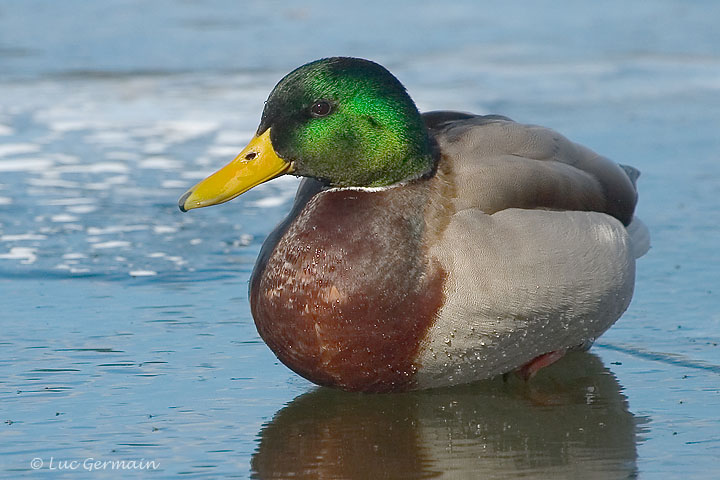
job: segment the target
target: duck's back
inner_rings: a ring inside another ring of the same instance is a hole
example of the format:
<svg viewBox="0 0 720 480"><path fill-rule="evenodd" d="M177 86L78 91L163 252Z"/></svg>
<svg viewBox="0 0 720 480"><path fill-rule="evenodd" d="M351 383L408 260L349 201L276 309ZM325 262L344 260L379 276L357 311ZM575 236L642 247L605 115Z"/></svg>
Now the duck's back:
<svg viewBox="0 0 720 480"><path fill-rule="evenodd" d="M489 214L509 208L595 211L610 214L626 225L631 222L637 198L635 186L626 169L548 128L516 123L504 117L494 115L479 116L455 112L429 112L424 115L425 121L443 157L440 164L440 173L450 176L456 190L455 196L457 209L478 208Z"/></svg>

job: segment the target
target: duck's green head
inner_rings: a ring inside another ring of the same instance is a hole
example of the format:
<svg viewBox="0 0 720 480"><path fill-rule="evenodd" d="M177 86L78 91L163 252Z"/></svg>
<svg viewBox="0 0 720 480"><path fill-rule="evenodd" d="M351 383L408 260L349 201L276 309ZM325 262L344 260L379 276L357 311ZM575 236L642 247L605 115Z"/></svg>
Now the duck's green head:
<svg viewBox="0 0 720 480"><path fill-rule="evenodd" d="M188 191L180 200L181 211L225 202L261 183L285 173L321 179L336 187L383 187L420 177L432 170L433 160L428 134L418 110L400 82L383 67L371 61L356 58L336 57L316 61L302 66L285 76L272 91L266 103L256 135L245 149L229 164Z"/></svg>

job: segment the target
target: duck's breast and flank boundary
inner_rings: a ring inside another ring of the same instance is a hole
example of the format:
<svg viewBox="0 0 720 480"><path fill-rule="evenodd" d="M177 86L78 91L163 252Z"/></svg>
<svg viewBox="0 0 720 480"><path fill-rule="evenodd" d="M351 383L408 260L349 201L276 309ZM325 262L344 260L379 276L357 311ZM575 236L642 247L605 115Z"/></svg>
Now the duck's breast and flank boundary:
<svg viewBox="0 0 720 480"><path fill-rule="evenodd" d="M423 244L424 231L425 189L407 186L379 191L366 191L354 189L333 189L322 191L309 198L303 207L287 225L271 251L262 256L251 281L250 296L252 311L260 335L284 364L315 383L352 390L375 391L405 390L413 388L416 353L442 305L445 274L438 264L428 261Z"/></svg>

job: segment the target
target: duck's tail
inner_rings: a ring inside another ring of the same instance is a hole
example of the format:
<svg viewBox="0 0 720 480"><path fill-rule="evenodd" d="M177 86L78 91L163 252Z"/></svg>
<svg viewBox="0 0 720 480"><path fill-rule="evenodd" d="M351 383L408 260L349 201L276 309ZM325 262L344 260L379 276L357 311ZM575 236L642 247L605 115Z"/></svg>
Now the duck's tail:
<svg viewBox="0 0 720 480"><path fill-rule="evenodd" d="M636 259L646 254L650 248L650 234L647 227L639 218L634 216L630 224L626 227L631 239L633 254ZM635 188L637 188L637 181L640 175L640 171L633 167L627 165L619 164L619 165L625 172Z"/></svg>
<svg viewBox="0 0 720 480"><path fill-rule="evenodd" d="M632 247L632 251L635 258L639 258L647 253L650 248L650 234L646 225L637 217L634 217L627 227L627 230L630 236Z"/></svg>
<svg viewBox="0 0 720 480"><path fill-rule="evenodd" d="M638 179L640 175L640 171L637 169L628 165L620 164L619 165L625 172L635 188L637 185L637 179Z"/></svg>

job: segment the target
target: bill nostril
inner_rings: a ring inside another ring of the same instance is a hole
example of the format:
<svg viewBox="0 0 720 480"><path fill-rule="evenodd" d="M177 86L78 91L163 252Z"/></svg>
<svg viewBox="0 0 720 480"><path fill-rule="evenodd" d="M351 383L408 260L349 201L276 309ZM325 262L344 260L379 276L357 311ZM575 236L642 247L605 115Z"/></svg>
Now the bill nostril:
<svg viewBox="0 0 720 480"><path fill-rule="evenodd" d="M250 152L245 155L245 160L249 161L253 160L257 157L257 153L255 152Z"/></svg>

